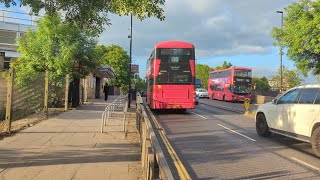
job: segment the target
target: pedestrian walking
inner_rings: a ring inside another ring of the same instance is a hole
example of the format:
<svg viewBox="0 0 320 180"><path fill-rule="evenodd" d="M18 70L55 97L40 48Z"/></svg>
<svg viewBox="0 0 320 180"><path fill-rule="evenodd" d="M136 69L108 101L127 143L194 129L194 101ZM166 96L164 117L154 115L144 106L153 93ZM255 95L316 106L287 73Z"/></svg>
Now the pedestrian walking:
<svg viewBox="0 0 320 180"><path fill-rule="evenodd" d="M108 98L108 93L109 87L107 83L106 83L104 87L105 99L106 102Z"/></svg>

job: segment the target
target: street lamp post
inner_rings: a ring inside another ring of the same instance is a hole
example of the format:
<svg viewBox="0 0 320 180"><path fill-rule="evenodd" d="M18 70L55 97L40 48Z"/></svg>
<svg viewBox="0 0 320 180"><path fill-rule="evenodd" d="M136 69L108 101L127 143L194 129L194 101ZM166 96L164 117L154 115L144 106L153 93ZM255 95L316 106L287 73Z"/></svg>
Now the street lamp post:
<svg viewBox="0 0 320 180"><path fill-rule="evenodd" d="M282 92L283 86L283 78L282 63L282 57L283 51L282 53L281 39L279 39L280 47L280 92ZM276 11L276 12L281 14L281 28L283 28L283 11Z"/></svg>
<svg viewBox="0 0 320 180"><path fill-rule="evenodd" d="M131 70L132 54L132 13L130 16L130 35L127 37L130 38L130 48L129 63L129 82L128 97L128 108L130 108L131 100Z"/></svg>

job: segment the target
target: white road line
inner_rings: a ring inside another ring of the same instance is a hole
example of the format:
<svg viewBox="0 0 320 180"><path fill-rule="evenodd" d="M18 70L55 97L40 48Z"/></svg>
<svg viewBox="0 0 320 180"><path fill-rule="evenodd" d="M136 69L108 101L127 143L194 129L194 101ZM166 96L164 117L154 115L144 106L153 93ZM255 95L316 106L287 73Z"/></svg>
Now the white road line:
<svg viewBox="0 0 320 180"><path fill-rule="evenodd" d="M297 162L306 166L315 170L320 171L320 169L303 161L300 160L294 157L291 157L291 159Z"/></svg>
<svg viewBox="0 0 320 180"><path fill-rule="evenodd" d="M203 116L193 112L190 112L204 119L208 119L207 118Z"/></svg>
<svg viewBox="0 0 320 180"><path fill-rule="evenodd" d="M239 135L248 139L252 141L256 141L256 140L244 135L233 130L220 124L217 124L220 126L230 131Z"/></svg>

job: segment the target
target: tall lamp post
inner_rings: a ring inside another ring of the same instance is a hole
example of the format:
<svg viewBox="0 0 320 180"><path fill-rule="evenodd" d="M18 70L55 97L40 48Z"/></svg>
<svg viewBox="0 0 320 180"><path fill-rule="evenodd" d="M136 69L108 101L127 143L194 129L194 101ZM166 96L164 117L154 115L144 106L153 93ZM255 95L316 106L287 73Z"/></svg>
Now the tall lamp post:
<svg viewBox="0 0 320 180"><path fill-rule="evenodd" d="M282 57L283 51L282 53L281 39L279 39L280 47L280 92L282 92L283 86L283 78L282 63ZM283 11L276 11L276 12L281 14L281 28L283 28Z"/></svg>
<svg viewBox="0 0 320 180"><path fill-rule="evenodd" d="M129 82L128 97L128 108L130 108L131 100L131 71L132 55L132 13L130 16L130 35L127 37L130 38L130 48L129 63Z"/></svg>

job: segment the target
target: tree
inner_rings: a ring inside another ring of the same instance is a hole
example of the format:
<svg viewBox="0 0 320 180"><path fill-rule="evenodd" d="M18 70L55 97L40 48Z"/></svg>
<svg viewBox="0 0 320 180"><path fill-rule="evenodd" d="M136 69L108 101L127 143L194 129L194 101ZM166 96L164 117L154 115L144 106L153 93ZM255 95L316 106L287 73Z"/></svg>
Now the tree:
<svg viewBox="0 0 320 180"><path fill-rule="evenodd" d="M311 71L316 75L320 75L320 31L319 27L320 9L320 1L306 0L300 0L299 2L295 2L290 5L285 9L286 17L284 17L284 22L283 27L273 29L273 37L279 42L273 43L287 49L287 54L290 59L295 62L297 69L301 72L306 76L309 71Z"/></svg>
<svg viewBox="0 0 320 180"><path fill-rule="evenodd" d="M72 77L80 78L85 76L91 72L95 71L99 66L99 62L94 57L94 52L95 44L94 39L86 35L83 30L71 24L62 22L60 15L56 14L51 16L46 15L37 22L37 29L29 29L24 36L18 38L18 51L22 56L11 64L18 70L17 72L20 82L28 82L28 78L33 78L34 75L40 72L49 71L52 77L55 76L64 76L68 73Z"/></svg>
<svg viewBox="0 0 320 180"><path fill-rule="evenodd" d="M66 21L76 24L80 27L88 30L94 33L101 33L103 30L103 24L110 24L110 21L107 16L107 13L111 12L120 15L127 15L131 14L141 20L145 18L153 16L161 20L164 20L163 9L160 7L165 4L165 0L100 0L88 0L86 1L80 0L17 0L0 0L0 3L4 3L6 7L14 6L18 5L23 6L31 6L31 13L38 15L40 10L44 10L47 14L51 15L61 11L65 12Z"/></svg>
<svg viewBox="0 0 320 180"><path fill-rule="evenodd" d="M141 93L142 92L146 92L147 85L145 81L138 76L137 77L134 81L134 86L136 90L136 91Z"/></svg>
<svg viewBox="0 0 320 180"><path fill-rule="evenodd" d="M103 64L107 64L112 67L115 71L116 76L113 80L112 78L111 84L120 87L122 92L126 92L128 90L129 78L129 57L126 51L121 47L117 45L113 45L109 46L97 46L97 51L101 51L99 53L103 54L102 59L101 57L100 62Z"/></svg>
<svg viewBox="0 0 320 180"><path fill-rule="evenodd" d="M283 73L283 86L284 90L297 86L302 83L302 78L301 78L299 73L298 73L294 70L289 70L284 66L282 67ZM280 89L280 67L276 76L272 77L272 80L275 81L276 87Z"/></svg>
<svg viewBox="0 0 320 180"><path fill-rule="evenodd" d="M232 64L227 62L228 61L224 61L222 65L221 66L217 66L213 69L218 70L220 70L229 68L233 66Z"/></svg>
<svg viewBox="0 0 320 180"><path fill-rule="evenodd" d="M209 74L211 70L211 68L207 65L200 64L196 64L196 78L200 79L202 81L202 85L201 86L206 89L207 89L208 83Z"/></svg>
<svg viewBox="0 0 320 180"><path fill-rule="evenodd" d="M253 83L256 91L266 91L270 90L271 87L270 86L268 82L268 79L265 77L260 78L258 77L253 77Z"/></svg>

